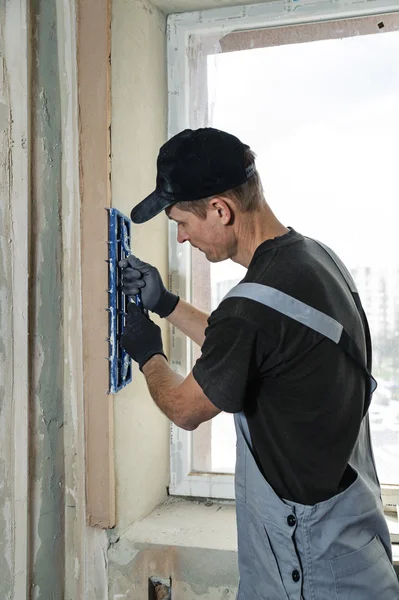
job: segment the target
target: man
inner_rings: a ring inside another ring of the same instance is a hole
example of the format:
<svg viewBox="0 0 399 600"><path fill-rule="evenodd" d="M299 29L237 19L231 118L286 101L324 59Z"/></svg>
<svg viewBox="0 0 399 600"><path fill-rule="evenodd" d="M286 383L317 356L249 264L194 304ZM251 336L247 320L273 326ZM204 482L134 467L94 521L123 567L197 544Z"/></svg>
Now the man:
<svg viewBox="0 0 399 600"><path fill-rule="evenodd" d="M133 256L123 263L124 292L130 296L140 293L145 307L170 321L203 348L201 356L185 380L171 370L165 357L159 328L132 303L121 342L145 375L151 395L161 410L177 425L191 431L223 410L234 414L237 434L236 495L240 580L238 600L398 600L399 586L392 566L390 540L381 505L379 485L373 459L367 413L375 383L370 374L371 350L368 326L354 283L343 264L328 248L281 224L266 203L251 149L234 136L211 128L184 131L167 142L159 152L156 190L132 210L131 219L140 224L164 210L169 218L177 222L179 243L187 241L204 252L209 261L215 262L230 258L248 269L244 280L229 293L209 317L165 289L157 269Z"/></svg>

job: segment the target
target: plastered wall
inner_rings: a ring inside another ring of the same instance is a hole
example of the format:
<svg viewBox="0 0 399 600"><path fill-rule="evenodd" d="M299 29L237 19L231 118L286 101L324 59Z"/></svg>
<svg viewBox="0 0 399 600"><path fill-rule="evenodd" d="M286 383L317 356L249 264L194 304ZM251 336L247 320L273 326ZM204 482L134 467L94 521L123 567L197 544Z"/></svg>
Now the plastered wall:
<svg viewBox="0 0 399 600"><path fill-rule="evenodd" d="M128 216L133 206L155 188L156 160L159 148L166 140L167 114L166 51L166 17L147 0L114 0L112 4L112 92L111 96L112 112L112 143L111 147L112 187L112 204ZM133 382L124 390L116 395L114 401L114 426L117 530L122 531L133 522L149 513L154 507L165 499L169 476L169 423L154 404L148 393L144 378L135 365L133 375ZM140 258L157 265L166 282L168 257L167 246L167 218L162 214L148 223L132 227L132 249ZM162 324L164 340L167 345L167 328Z"/></svg>

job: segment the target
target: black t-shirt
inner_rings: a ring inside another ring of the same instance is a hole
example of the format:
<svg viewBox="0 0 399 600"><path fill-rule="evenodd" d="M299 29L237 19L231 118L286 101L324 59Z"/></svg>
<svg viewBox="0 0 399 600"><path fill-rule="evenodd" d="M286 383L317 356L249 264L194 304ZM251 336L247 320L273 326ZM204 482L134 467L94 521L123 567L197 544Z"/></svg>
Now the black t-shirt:
<svg viewBox="0 0 399 600"><path fill-rule="evenodd" d="M363 369L335 343L293 319L251 299L231 297L224 300L210 316L201 356L194 366L193 375L208 398L221 410L232 413L243 411L247 417L256 460L265 478L281 498L311 505L334 496L342 489L349 459L357 439L363 414L366 390L366 378ZM365 353L364 326L349 289L333 260L318 244L291 229L289 233L261 244L255 252L243 282L259 283L275 288L336 319Z"/></svg>

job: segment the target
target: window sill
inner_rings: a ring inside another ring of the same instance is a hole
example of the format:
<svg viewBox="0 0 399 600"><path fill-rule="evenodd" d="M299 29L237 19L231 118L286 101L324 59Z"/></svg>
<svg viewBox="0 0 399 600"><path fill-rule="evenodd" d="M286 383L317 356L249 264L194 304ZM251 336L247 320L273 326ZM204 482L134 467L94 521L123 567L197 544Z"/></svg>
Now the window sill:
<svg viewBox="0 0 399 600"><path fill-rule="evenodd" d="M148 516L131 526L123 535L124 539L129 539L135 543L191 547L231 551L237 552L237 542L235 516L235 507L233 502L208 502L204 500L183 499L171 497L167 502L156 509ZM399 532L399 525L395 517L387 515L388 527L392 533ZM399 543L392 543L393 563L399 567Z"/></svg>
<svg viewBox="0 0 399 600"><path fill-rule="evenodd" d="M210 503L205 500L189 500L171 497L166 503L159 506L149 515L140 521L134 524L122 535L137 544L156 544L168 546L178 546L202 548L231 551L237 552L237 541L235 519L235 506L231 503L214 502Z"/></svg>

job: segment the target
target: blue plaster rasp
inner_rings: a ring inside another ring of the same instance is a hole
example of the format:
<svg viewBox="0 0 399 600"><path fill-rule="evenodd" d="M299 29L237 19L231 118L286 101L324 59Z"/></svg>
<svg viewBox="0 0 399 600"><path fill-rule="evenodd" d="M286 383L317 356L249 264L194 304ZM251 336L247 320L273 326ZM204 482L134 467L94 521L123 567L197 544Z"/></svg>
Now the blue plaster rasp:
<svg viewBox="0 0 399 600"><path fill-rule="evenodd" d="M120 284L122 270L119 265L120 261L125 259L131 254L130 247L130 219L115 208L108 209L109 221L108 257L109 277L108 293L109 297L107 310L109 314L109 336L107 340L109 344L109 393L115 394L132 381L132 371L131 358L119 343L120 337L123 333L129 299L122 291ZM135 295L134 302L144 311L140 295Z"/></svg>

